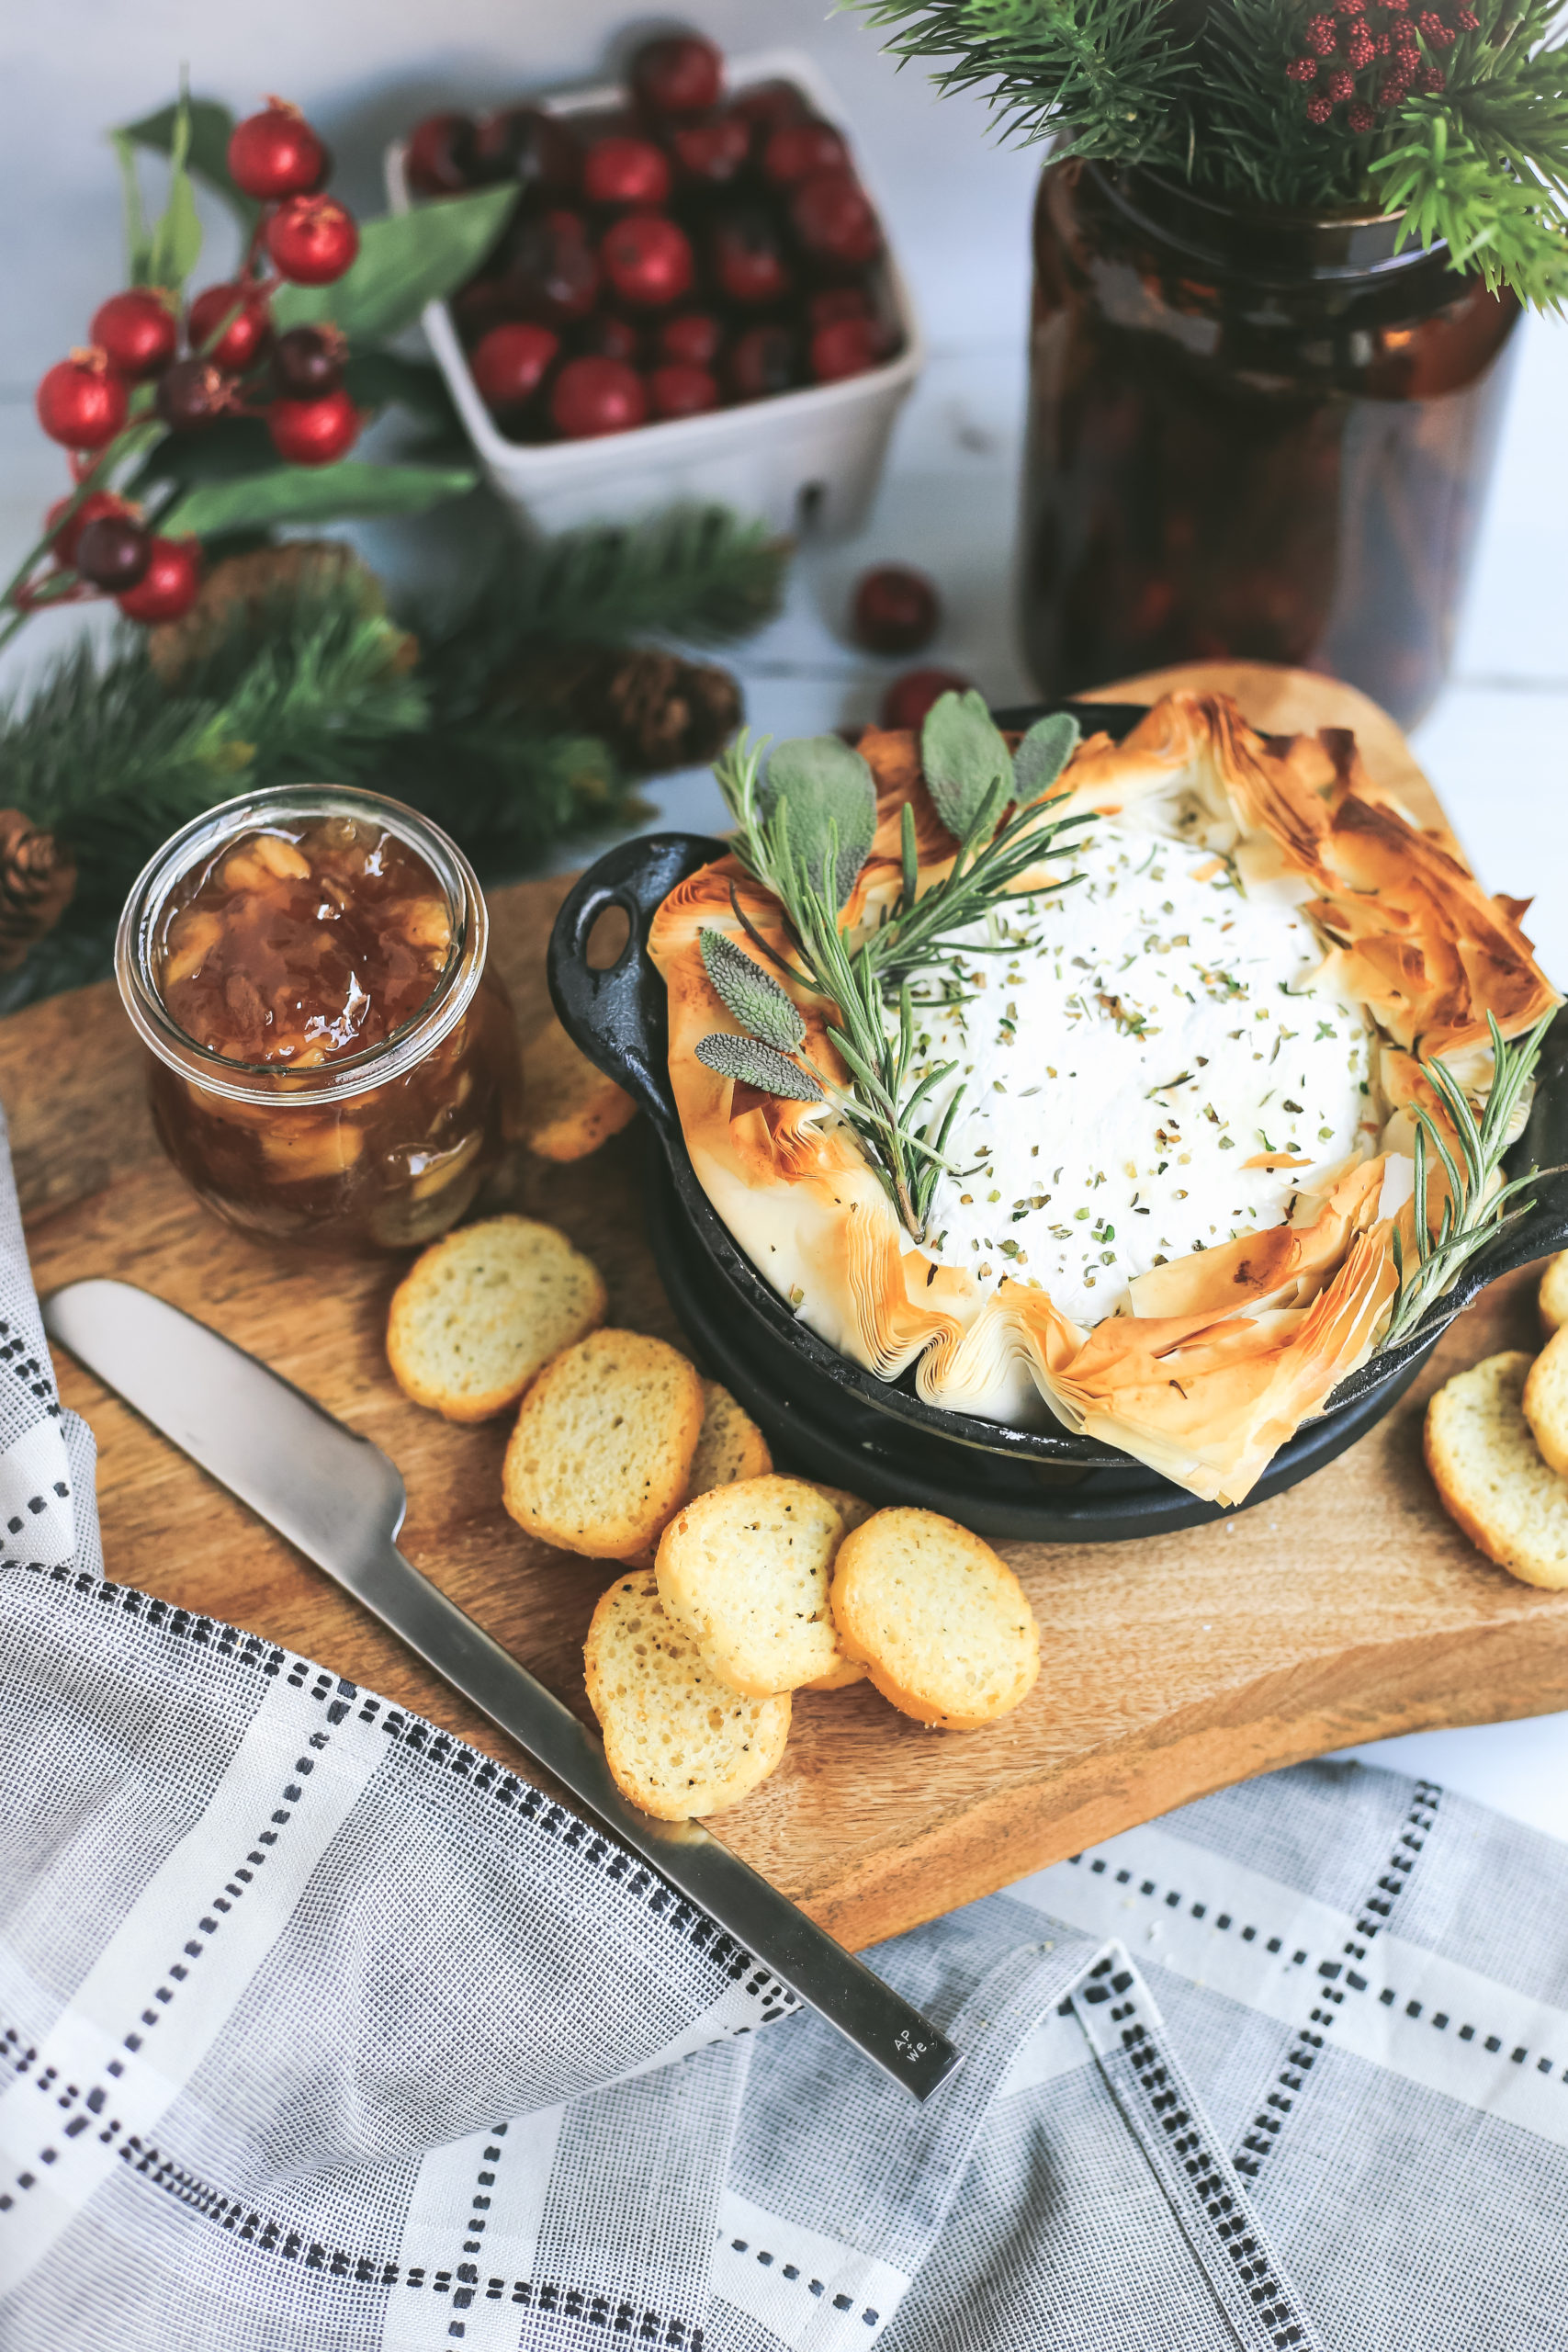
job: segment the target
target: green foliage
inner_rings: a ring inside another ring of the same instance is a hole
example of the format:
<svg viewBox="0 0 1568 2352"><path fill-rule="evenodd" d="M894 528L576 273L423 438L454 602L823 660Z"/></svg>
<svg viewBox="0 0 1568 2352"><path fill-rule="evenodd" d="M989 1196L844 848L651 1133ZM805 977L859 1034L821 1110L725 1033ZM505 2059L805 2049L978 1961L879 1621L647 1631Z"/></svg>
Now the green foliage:
<svg viewBox="0 0 1568 2352"><path fill-rule="evenodd" d="M279 333L305 323L333 323L353 340L391 336L416 323L425 305L455 292L487 257L517 202L521 188L514 183L362 223L359 253L352 267L337 281L324 287L284 286L272 300L273 317Z"/></svg>
<svg viewBox="0 0 1568 2352"><path fill-rule="evenodd" d="M1006 742L991 718L984 697L972 688L965 693L946 693L933 705L925 720L921 736L921 764L936 811L953 838L963 842L974 832L987 809L993 823L1004 798L1012 797L1013 767Z"/></svg>
<svg viewBox="0 0 1568 2352"><path fill-rule="evenodd" d="M160 528L170 535L205 537L279 526L418 513L474 489L479 478L473 469L344 460L326 469L282 465L269 472L243 475L187 489L160 518Z"/></svg>
<svg viewBox="0 0 1568 2352"><path fill-rule="evenodd" d="M783 871L801 866L811 889L828 894L836 911L846 904L870 852L876 827L875 783L863 757L836 735L785 741L773 754L756 797L770 862Z"/></svg>
<svg viewBox="0 0 1568 2352"><path fill-rule="evenodd" d="M167 158L173 153L182 104L188 117L186 160L189 170L217 192L232 209L247 237L260 213L260 206L238 187L228 173L227 152L235 120L229 109L214 100L185 98L110 134L117 145L139 146Z"/></svg>
<svg viewBox="0 0 1568 2352"><path fill-rule="evenodd" d="M709 925L699 928L699 946L706 974L724 1005L752 1036L783 1054L798 1051L806 1037L806 1025L797 1007L770 973L738 947L728 935Z"/></svg>

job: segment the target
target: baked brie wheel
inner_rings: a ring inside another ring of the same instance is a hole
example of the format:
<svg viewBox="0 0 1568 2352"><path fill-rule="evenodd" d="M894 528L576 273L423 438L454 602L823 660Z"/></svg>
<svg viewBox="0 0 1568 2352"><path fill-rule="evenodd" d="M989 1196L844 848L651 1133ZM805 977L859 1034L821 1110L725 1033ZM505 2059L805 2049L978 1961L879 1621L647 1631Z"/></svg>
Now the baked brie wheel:
<svg viewBox="0 0 1568 2352"><path fill-rule="evenodd" d="M1458 857L1370 783L1348 732L1263 739L1224 697L1178 692L1155 706L1119 746L1101 734L1078 744L1040 798L1042 855L905 973L879 1017L904 1025L901 1052L922 1123L915 1134L919 1214L868 1147L843 1008L803 972L802 934L743 848L682 884L657 913L649 949L668 985L671 1078L693 1167L715 1209L758 1271L819 1337L884 1381L913 1369L919 1394L932 1405L1022 1427L1057 1421L1119 1447L1201 1498L1239 1503L1293 1431L1381 1342L1419 1249L1416 1196L1435 1236L1450 1190L1441 1153L1465 1104L1483 1106L1494 1077L1494 1036L1521 1038L1557 1005L1509 902L1487 896ZM875 788L858 870L837 918L850 956L976 854L943 821L955 804L927 735L869 729L857 744ZM755 1083L734 987L721 990L726 943L764 967L795 1032L803 1101ZM979 820L986 839L1029 807L1021 750L1015 802Z"/></svg>

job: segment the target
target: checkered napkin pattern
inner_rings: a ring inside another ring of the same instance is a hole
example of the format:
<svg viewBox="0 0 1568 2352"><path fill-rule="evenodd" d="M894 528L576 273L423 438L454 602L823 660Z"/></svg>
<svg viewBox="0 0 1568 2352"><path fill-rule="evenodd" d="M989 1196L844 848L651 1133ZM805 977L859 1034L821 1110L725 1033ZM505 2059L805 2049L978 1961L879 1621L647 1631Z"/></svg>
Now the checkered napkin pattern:
<svg viewBox="0 0 1568 2352"><path fill-rule="evenodd" d="M916 2106L609 1837L445 1734L283 1649L105 1580L89 1431L57 1404L6 1161L0 1211L0 2352L610 2352L620 2344L689 2352L1502 2352L1568 2345L1568 1855L1427 1784L1348 1767L1309 1767L1228 1791L883 1947L873 1962L952 2034L964 2064L925 2107Z"/></svg>

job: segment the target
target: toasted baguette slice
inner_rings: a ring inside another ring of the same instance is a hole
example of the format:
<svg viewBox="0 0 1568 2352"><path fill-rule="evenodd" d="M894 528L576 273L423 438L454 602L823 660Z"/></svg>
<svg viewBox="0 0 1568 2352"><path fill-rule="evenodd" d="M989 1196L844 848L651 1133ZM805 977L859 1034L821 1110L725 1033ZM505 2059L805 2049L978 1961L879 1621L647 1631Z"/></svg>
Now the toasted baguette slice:
<svg viewBox="0 0 1568 2352"><path fill-rule="evenodd" d="M846 1490L812 1480L818 1492L838 1507L847 1536L872 1516L876 1507ZM839 1662L826 1673L802 1687L817 1691L832 1691L846 1688L867 1679L868 1670L863 1660L853 1658L840 1651Z"/></svg>
<svg viewBox="0 0 1568 2352"><path fill-rule="evenodd" d="M728 1391L716 1382L704 1380L705 1418L691 1467L689 1495L692 1498L723 1486L765 1476L773 1470L771 1452L762 1432Z"/></svg>
<svg viewBox="0 0 1568 2352"><path fill-rule="evenodd" d="M703 1416L702 1385L694 1368L677 1351L657 1339L622 1330L598 1330L556 1357L527 1390L502 1467L504 1506L518 1523L546 1542L597 1559L631 1559L654 1538L674 1511L685 1489Z"/></svg>
<svg viewBox="0 0 1568 2352"><path fill-rule="evenodd" d="M1562 1251L1549 1259L1539 1290L1539 1308L1543 1331L1549 1337L1568 1321L1568 1251Z"/></svg>
<svg viewBox="0 0 1568 2352"><path fill-rule="evenodd" d="M668 1525L659 1545L656 1575L665 1613L695 1642L706 1668L727 1686L748 1696L761 1697L794 1690L830 1671L840 1656L829 1600L829 1568L842 1537L842 1521L835 1506L805 1482L772 1476L717 1488L687 1503Z"/></svg>
<svg viewBox="0 0 1568 2352"><path fill-rule="evenodd" d="M787 1695L751 1701L718 1684L701 1661L693 1641L671 1623L660 1605L651 1569L622 1574L599 1600L583 1650L588 1697L604 1732L606 1759L618 1787L630 1802L658 1818L675 1820L717 1813L739 1803L773 1771L783 1755L790 1725L791 1702Z"/></svg>
<svg viewBox="0 0 1568 2352"><path fill-rule="evenodd" d="M1521 1404L1531 1359L1517 1350L1495 1355L1449 1380L1430 1399L1425 1423L1425 1456L1442 1504L1468 1537L1492 1560L1528 1584L1552 1589L1568 1588L1568 1482L1540 1459Z"/></svg>
<svg viewBox="0 0 1568 2352"><path fill-rule="evenodd" d="M1549 1468L1561 1476L1568 1476L1568 1329L1557 1331L1529 1369L1522 1394L1521 1408L1539 1453Z"/></svg>
<svg viewBox="0 0 1568 2352"><path fill-rule="evenodd" d="M1039 1671L1038 1633L1028 1600L1013 1574L987 1544L954 1521L913 1507L878 1511L845 1540L837 1556L831 1588L833 1615L844 1651L865 1661L875 1688L896 1707L923 1722L953 1728L977 1728L1017 1708L1034 1684Z"/></svg>
<svg viewBox="0 0 1568 2352"><path fill-rule="evenodd" d="M540 1157L561 1163L588 1155L629 1123L636 1110L632 1098L583 1056L551 1013L525 1044L522 1132L526 1145Z"/></svg>
<svg viewBox="0 0 1568 2352"><path fill-rule="evenodd" d="M393 1295L389 1319L388 1353L393 1374L411 1399L460 1423L482 1420L513 1405L547 1362L601 1323L605 1306L605 1289L596 1269L555 1227L519 1216L503 1215L458 1229L424 1250Z"/></svg>

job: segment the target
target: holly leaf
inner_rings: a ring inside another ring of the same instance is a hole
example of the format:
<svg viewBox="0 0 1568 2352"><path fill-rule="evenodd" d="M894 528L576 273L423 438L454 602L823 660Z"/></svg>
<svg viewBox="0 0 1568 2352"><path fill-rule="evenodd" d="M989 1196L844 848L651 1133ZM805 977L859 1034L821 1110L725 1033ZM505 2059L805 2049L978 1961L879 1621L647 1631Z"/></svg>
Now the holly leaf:
<svg viewBox="0 0 1568 2352"><path fill-rule="evenodd" d="M804 859L813 888L827 890L836 910L845 905L870 852L876 827L875 786L865 759L836 735L826 735L784 742L773 752L758 798L764 821L776 837L782 830L791 856ZM824 875L835 842L834 872L829 879Z"/></svg>
<svg viewBox="0 0 1568 2352"><path fill-rule="evenodd" d="M809 1102L826 1101L825 1091L814 1075L766 1044L725 1033L713 1033L700 1040L694 1048L698 1058L721 1076L750 1085L758 1091L784 1100Z"/></svg>
<svg viewBox="0 0 1568 2352"><path fill-rule="evenodd" d="M285 284L272 299L272 315L278 333L304 323L334 323L352 340L389 336L416 322L425 306L452 293L472 275L491 250L520 195L520 187L513 183L361 223L359 255L343 277L324 288Z"/></svg>
<svg viewBox="0 0 1568 2352"><path fill-rule="evenodd" d="M1005 797L1012 797L1013 766L1006 743L979 693L970 690L942 694L928 713L921 732L921 763L930 794L944 826L961 843L968 842L988 812L993 820Z"/></svg>
<svg viewBox="0 0 1568 2352"><path fill-rule="evenodd" d="M784 1053L797 1051L806 1040L806 1024L796 1006L775 978L735 944L727 933L709 925L699 928L699 945L706 974L726 1007L754 1038Z"/></svg>
<svg viewBox="0 0 1568 2352"><path fill-rule="evenodd" d="M228 109L214 100L197 98L186 101L189 130L186 160L189 171L211 187L233 210L248 236L261 208L240 189L230 176L227 160L228 146L235 123ZM180 107L178 101L111 134L115 141L126 141L164 156L172 155Z"/></svg>
<svg viewBox="0 0 1568 2352"><path fill-rule="evenodd" d="M1048 714L1029 729L1013 755L1014 794L1021 805L1041 798L1054 786L1082 738L1078 721L1071 713L1060 711Z"/></svg>
<svg viewBox="0 0 1568 2352"><path fill-rule="evenodd" d="M471 491L479 478L471 469L383 465L346 459L335 465L313 468L280 466L268 472L199 484L186 491L159 521L161 534L199 537L298 523L315 523L414 513Z"/></svg>

